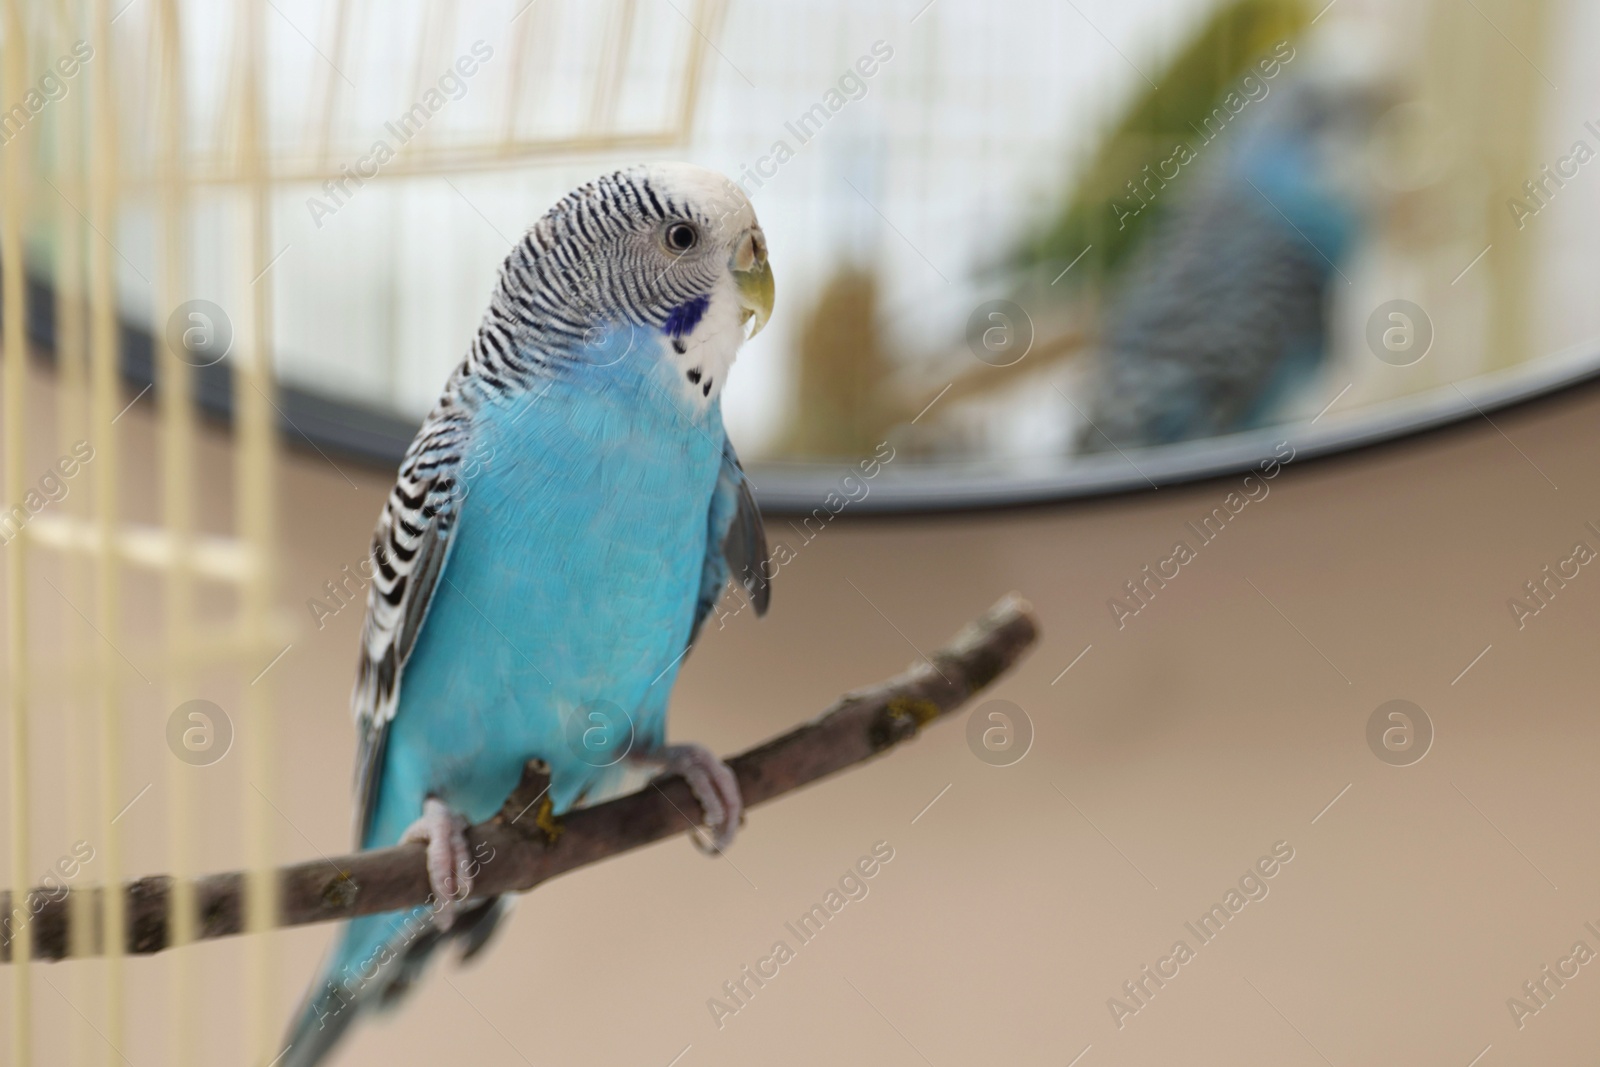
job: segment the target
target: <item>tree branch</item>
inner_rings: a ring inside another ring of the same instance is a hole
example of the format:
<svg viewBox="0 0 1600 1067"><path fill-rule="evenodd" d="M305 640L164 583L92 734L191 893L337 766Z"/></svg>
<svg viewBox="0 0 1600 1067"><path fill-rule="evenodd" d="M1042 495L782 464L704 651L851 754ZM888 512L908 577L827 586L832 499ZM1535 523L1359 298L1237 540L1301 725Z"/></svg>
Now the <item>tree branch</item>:
<svg viewBox="0 0 1600 1067"><path fill-rule="evenodd" d="M1037 639L1038 627L1029 605L1014 595L1003 599L925 662L884 683L843 696L821 716L729 760L749 808L883 753L916 735L922 727L954 711L1017 662ZM543 793L549 781L532 763L500 814L468 830L469 848L484 861L475 879L474 897L528 890L550 878L689 829L701 810L681 777L656 781L631 794L554 819ZM331 921L425 905L431 898L422 845L411 844L278 868L279 926ZM0 914L32 924L34 958L57 960L68 956L70 916L76 909L93 918L92 955L104 951L99 917L104 889L95 887L69 891L32 889L26 907L12 913L9 893L0 894ZM168 876L150 876L124 884L129 953L150 954L169 947L169 914L173 880ZM211 940L244 932L244 872L203 876L194 883L198 938ZM0 961L10 961L10 926L5 926ZM91 898L74 909L69 897Z"/></svg>

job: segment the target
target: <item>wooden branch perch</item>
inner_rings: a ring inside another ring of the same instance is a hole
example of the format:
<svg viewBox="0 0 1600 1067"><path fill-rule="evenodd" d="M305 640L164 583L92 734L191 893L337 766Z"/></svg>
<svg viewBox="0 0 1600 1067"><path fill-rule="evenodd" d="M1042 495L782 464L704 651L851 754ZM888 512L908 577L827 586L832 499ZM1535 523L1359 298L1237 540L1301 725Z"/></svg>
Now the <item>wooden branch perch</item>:
<svg viewBox="0 0 1600 1067"><path fill-rule="evenodd" d="M1003 599L925 662L882 684L845 695L817 718L729 760L749 808L883 753L916 735L922 727L954 711L1017 662L1037 639L1038 627L1029 605L1014 595ZM478 872L473 896L525 891L553 877L685 831L700 809L682 778L662 780L609 802L569 812L555 823L538 799L548 781L531 766L499 815L467 831L475 855L493 854ZM309 924L422 906L431 898L422 845L414 844L291 865L277 870L280 926ZM32 889L22 915L31 915L34 958L54 960L68 956L70 914L77 909L93 917L92 954L104 951L99 919L104 888L96 887L69 891ZM150 876L124 884L129 953L150 954L169 947L169 914L173 880L168 876ZM232 872L200 877L194 884L199 939L219 938L244 932L244 872ZM14 915L8 893L0 895L0 915ZM0 962L10 961L10 936L0 946ZM92 898L74 909L68 897Z"/></svg>

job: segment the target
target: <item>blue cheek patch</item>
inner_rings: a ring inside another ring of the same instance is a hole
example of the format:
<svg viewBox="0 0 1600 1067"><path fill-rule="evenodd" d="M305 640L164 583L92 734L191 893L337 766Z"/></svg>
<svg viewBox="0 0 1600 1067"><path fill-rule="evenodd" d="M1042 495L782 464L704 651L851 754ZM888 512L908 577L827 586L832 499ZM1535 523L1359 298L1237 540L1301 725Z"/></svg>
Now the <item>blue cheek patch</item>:
<svg viewBox="0 0 1600 1067"><path fill-rule="evenodd" d="M709 306L709 295L700 295L674 308L670 311L662 328L664 333L676 340L695 329Z"/></svg>

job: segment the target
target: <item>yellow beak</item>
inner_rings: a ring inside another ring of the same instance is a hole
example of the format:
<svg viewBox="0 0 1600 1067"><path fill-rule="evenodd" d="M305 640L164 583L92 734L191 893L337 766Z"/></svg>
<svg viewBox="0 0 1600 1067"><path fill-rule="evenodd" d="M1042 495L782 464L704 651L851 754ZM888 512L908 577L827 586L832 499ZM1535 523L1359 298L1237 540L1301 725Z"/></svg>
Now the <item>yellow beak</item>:
<svg viewBox="0 0 1600 1067"><path fill-rule="evenodd" d="M754 322L746 338L753 338L763 328L770 318L775 300L774 278L766 254L764 238L757 231L741 243L732 270L745 323ZM739 260L745 261L741 270Z"/></svg>

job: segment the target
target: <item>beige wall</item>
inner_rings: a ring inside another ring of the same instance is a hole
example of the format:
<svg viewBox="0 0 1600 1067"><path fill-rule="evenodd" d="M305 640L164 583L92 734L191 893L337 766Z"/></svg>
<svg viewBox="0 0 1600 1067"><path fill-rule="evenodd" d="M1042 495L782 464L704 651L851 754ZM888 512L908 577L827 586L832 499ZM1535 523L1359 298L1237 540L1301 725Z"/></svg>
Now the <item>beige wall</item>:
<svg viewBox="0 0 1600 1067"><path fill-rule="evenodd" d="M1600 963L1588 966L1519 1032L1505 1001L1581 939L1600 952L1600 861L1591 845L1600 796L1593 770L1600 572L1588 567L1520 632L1506 604L1546 564L1565 559L1600 513L1599 395L1587 392L1483 423L1341 460L1291 465L1120 632L1105 602L1229 492L1234 479L1080 506L987 517L848 522L827 529L781 574L768 619L738 618L691 656L677 693L671 733L734 751L814 713L839 692L889 675L1012 588L1033 599L1045 624L1039 651L993 692L1024 707L1038 732L1032 751L1013 767L991 768L967 751L961 722L942 726L887 760L755 811L727 860L709 861L679 840L564 878L533 893L483 966L434 973L402 1016L361 1031L340 1063L623 1064L678 1064L1005 1063L1099 1064L1420 1063L1506 1065L1578 1062L1600 1037ZM346 847L352 733L344 707L359 620L352 609L315 632L303 601L362 552L387 476L296 452L283 465L281 598L293 648L269 675L282 710L278 780L263 785L283 814L276 846L286 860ZM863 900L850 904L719 1032L705 1002L758 957L861 855L882 839L896 850ZM131 678L125 785L157 784L122 823L135 873L159 869L164 851L165 702ZM64 998L95 1019L97 963L41 967L38 1009L41 1063L60 1063L71 1042L101 1057L104 1047ZM192 948L205 994L191 1009L210 1063L240 1063L237 942ZM1438 732L1431 753L1412 767L1385 766L1367 748L1364 725L1377 705L1400 696L1424 707ZM171 958L131 961L130 1062L163 1063ZM199 774L208 867L235 864L243 762L235 753ZM39 867L68 845L64 733L47 721L36 743ZM1202 947L1186 929L1278 840L1295 855L1213 943ZM1106 1002L1182 937L1197 955L1119 1031ZM328 929L276 934L283 1012L315 965ZM215 517L226 513L225 442L206 442ZM123 651L140 664L158 646L150 628L130 625ZM155 583L129 586L130 617L154 618ZM44 658L73 630L63 613L36 635ZM128 447L149 454L148 410L134 409ZM148 463L127 462L131 493L147 492Z"/></svg>

